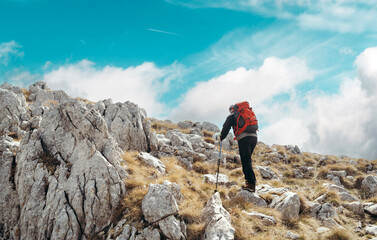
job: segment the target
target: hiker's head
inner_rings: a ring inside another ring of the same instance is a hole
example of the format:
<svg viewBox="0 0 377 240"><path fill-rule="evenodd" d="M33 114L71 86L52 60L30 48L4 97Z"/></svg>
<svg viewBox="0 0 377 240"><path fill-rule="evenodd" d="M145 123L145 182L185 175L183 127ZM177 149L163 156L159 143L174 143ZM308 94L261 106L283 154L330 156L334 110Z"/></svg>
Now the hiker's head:
<svg viewBox="0 0 377 240"><path fill-rule="evenodd" d="M235 113L234 112L235 105L234 107L234 105L230 105L229 108L230 115L231 114Z"/></svg>

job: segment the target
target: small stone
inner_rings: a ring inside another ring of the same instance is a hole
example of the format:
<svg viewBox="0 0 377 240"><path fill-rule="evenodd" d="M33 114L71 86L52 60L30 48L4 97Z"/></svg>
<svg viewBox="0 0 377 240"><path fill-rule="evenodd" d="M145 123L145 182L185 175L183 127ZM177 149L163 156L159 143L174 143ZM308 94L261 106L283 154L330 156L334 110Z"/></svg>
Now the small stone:
<svg viewBox="0 0 377 240"><path fill-rule="evenodd" d="M377 225L370 225L365 228L367 234L370 234L374 236L377 236Z"/></svg>
<svg viewBox="0 0 377 240"><path fill-rule="evenodd" d="M330 229L325 227L320 227L316 229L316 232L320 234L330 231Z"/></svg>
<svg viewBox="0 0 377 240"><path fill-rule="evenodd" d="M293 233L294 232L288 231L286 235L287 238L294 239L299 239L299 236L298 235Z"/></svg>
<svg viewBox="0 0 377 240"><path fill-rule="evenodd" d="M249 216L253 218L259 219L263 221L262 222L266 225L273 226L271 225L276 225L276 221L273 216L269 216L261 213L255 212L251 212L249 213L245 211L242 212L246 213Z"/></svg>

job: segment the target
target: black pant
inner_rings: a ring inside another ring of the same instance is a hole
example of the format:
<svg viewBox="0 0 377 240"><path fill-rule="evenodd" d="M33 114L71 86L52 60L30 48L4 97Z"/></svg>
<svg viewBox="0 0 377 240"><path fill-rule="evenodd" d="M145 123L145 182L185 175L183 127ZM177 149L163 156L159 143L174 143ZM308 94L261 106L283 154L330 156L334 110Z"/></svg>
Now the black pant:
<svg viewBox="0 0 377 240"><path fill-rule="evenodd" d="M246 182L253 184L255 184L256 180L254 172L252 166L251 156L257 143L257 137L249 136L243 138L238 141L239 151L240 156L242 164L243 174L244 172Z"/></svg>

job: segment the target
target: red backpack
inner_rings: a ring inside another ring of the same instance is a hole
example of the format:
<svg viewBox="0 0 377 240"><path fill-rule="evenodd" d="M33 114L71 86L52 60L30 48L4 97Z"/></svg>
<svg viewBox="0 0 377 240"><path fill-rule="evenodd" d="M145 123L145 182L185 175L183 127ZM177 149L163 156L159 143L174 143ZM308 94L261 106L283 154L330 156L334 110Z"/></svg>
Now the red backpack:
<svg viewBox="0 0 377 240"><path fill-rule="evenodd" d="M240 135L240 134L244 132L251 133L255 133L258 129L258 121L255 114L247 101L243 101L245 102L241 102L234 105L234 114L236 121L236 126L233 127L233 130L236 137Z"/></svg>

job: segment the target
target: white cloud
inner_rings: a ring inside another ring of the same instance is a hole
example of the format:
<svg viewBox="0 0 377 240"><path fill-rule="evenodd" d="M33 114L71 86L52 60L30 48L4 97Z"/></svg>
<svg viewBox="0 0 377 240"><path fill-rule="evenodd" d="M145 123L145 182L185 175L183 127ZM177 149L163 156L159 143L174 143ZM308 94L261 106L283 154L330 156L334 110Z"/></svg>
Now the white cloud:
<svg viewBox="0 0 377 240"><path fill-rule="evenodd" d="M366 91L362 87L359 79L353 80L344 80L339 90L339 93L331 96L325 96L313 97L310 108L314 111L311 117L311 123L308 127L311 135L310 140L304 144L304 147L311 150L335 154L343 154L371 158L377 158L377 152L375 147L377 143L376 139L377 129L375 123L377 119L377 115L374 110L376 109L375 98L367 96Z"/></svg>
<svg viewBox="0 0 377 240"><path fill-rule="evenodd" d="M313 74L309 70L303 60L294 57L286 59L280 59L273 57L266 59L261 67L255 70L251 69L239 68L233 71L230 71L218 77L213 78L206 82L200 82L186 93L180 105L172 111L171 116L172 120L199 120L216 121L219 116L225 116L228 106L233 103L246 100L255 107L267 100L279 94L290 92L293 87L299 83L313 79Z"/></svg>
<svg viewBox="0 0 377 240"><path fill-rule="evenodd" d="M146 62L136 67L123 68L111 66L106 66L102 68L97 68L93 62L87 60L83 60L75 64L68 64L60 67L44 75L43 81L47 82L50 87L54 89L61 89L67 92L69 95L81 97L96 101L103 99L111 98L115 102L120 102L131 101L146 109L149 115L155 116L163 113L164 105L159 102L159 97L168 90L170 81L175 78L180 74L180 67L175 63L169 67L161 68L156 67L153 63Z"/></svg>
<svg viewBox="0 0 377 240"><path fill-rule="evenodd" d="M297 144L306 151L317 152L327 154L343 154L355 157L363 157L371 159L377 159L377 111L377 97L375 93L377 89L377 71L375 65L377 58L377 48L368 48L358 56L355 62L358 73L358 77L354 79L343 79L343 80L338 92L330 95L317 92L313 92L303 99L293 97L288 101L282 103L277 101L271 105L264 106L260 109L269 109L266 111L262 111L264 118L269 120L269 125L260 132L261 139L268 143L293 144ZM303 102L307 99L307 103L304 107L297 104Z"/></svg>
<svg viewBox="0 0 377 240"><path fill-rule="evenodd" d="M326 4L322 3L315 6L316 10L312 11L309 9L304 13L297 16L299 24L304 28L323 30L329 30L343 33L347 33L351 32L358 33L369 31L377 31L377 27L375 23L377 11L374 7L375 3L371 4L366 2L359 4L349 1L334 1L336 2Z"/></svg>
<svg viewBox="0 0 377 240"><path fill-rule="evenodd" d="M369 94L372 95L376 94L377 90L377 47L373 47L375 48L369 48L367 49L356 58L355 65L357 66L358 70L358 74L359 78L362 82L364 90L365 88Z"/></svg>
<svg viewBox="0 0 377 240"><path fill-rule="evenodd" d="M343 79L337 93L326 93L319 90L314 90L303 95L300 89L300 84L313 79L313 74L303 60L294 57L286 59L280 59L273 57L267 58L259 69L252 69L238 68L206 82L199 83L184 95L178 107L172 111L171 119L176 121L183 120L211 121L221 125L228 113L227 109L230 104L245 100L249 101L255 110L260 122L259 140L271 144L296 144L306 151L316 152L324 154L348 155L354 157L362 157L372 159L377 159L377 111L377 98L375 94L377 90L377 47L367 49L356 58L357 76L353 79L347 78Z"/></svg>
<svg viewBox="0 0 377 240"><path fill-rule="evenodd" d="M354 55L354 54L353 50L349 47L343 47L339 49L339 53L343 55L352 55L350 56Z"/></svg>
<svg viewBox="0 0 377 240"><path fill-rule="evenodd" d="M42 77L38 74L33 74L26 70L20 69L13 69L13 70L6 73L5 78L6 82L12 83L14 85L21 87L28 88L28 86L40 80L41 78Z"/></svg>
<svg viewBox="0 0 377 240"><path fill-rule="evenodd" d="M20 57L24 56L23 55L23 52L19 51L20 46L21 47L18 43L13 40L9 42L0 43L0 64L7 66L10 58L13 55Z"/></svg>
<svg viewBox="0 0 377 240"><path fill-rule="evenodd" d="M327 30L339 32L352 32L357 33L369 31L377 31L376 18L377 14L377 10L375 6L376 2L372 0L366 0L362 1L356 0L298 0L294 1L290 0L231 0L206 1L192 0L188 1L176 0L166 0L174 4L180 4L187 7L196 8L221 8L230 9L238 11L242 11L253 12L261 15L283 19L292 19L298 22L304 28L323 30Z"/></svg>

